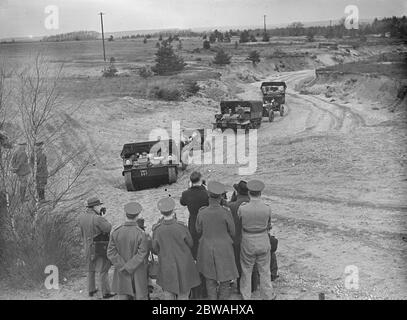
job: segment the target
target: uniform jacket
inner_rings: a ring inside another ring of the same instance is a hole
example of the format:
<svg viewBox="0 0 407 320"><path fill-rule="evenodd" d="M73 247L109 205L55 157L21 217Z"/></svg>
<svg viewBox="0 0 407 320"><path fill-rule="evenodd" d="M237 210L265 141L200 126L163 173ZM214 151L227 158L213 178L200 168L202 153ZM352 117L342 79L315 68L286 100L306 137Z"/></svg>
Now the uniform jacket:
<svg viewBox="0 0 407 320"><path fill-rule="evenodd" d="M159 259L159 268L157 280L157 284L161 286L163 290L176 294L184 294L190 291L191 288L197 287L200 283L200 279L198 271L190 250L193 245L193 240L186 225L174 219L170 220L163 220L153 231L153 235L152 248L154 253L158 255Z"/></svg>
<svg viewBox="0 0 407 320"><path fill-rule="evenodd" d="M148 284L147 273L149 248L149 244L147 235L138 225L137 221L126 221L125 223L115 228L111 233L107 253L108 259L111 261L115 268L113 276L112 290L118 294L134 296L138 299L146 299L148 295Z"/></svg>
<svg viewBox="0 0 407 320"><path fill-rule="evenodd" d="M241 204L245 202L250 202L250 197L247 195L242 195L238 194L236 200L228 203L228 207L229 207L234 221L235 227L235 233L234 242L235 244L240 246L241 236L242 232L242 228L240 218L238 215L238 210Z"/></svg>
<svg viewBox="0 0 407 320"><path fill-rule="evenodd" d="M13 155L11 164L13 172L19 176L25 176L29 174L30 174L30 169L28 161L28 157L24 149L23 148L19 148Z"/></svg>
<svg viewBox="0 0 407 320"><path fill-rule="evenodd" d="M270 242L268 232L271 228L271 208L260 199L251 199L250 203L245 203L241 204L238 210L238 214L241 218L242 226L242 246L246 246L246 251L248 250L255 254L259 254L270 250Z"/></svg>
<svg viewBox="0 0 407 320"><path fill-rule="evenodd" d="M37 170L36 174L37 180L38 180L45 183L46 184L48 176L48 172L47 159L46 154L45 156L44 152L37 152ZM31 165L34 170L34 156L32 156L31 159Z"/></svg>
<svg viewBox="0 0 407 320"><path fill-rule="evenodd" d="M86 259L89 263L91 259L90 254L90 246L94 238L102 233L110 233L112 227L110 223L106 219L98 215L92 208L87 208L86 212L82 213L79 218L79 220L84 247ZM89 264L89 268L93 269L92 264ZM92 237L92 229L93 230L93 239ZM91 270L89 271L95 271Z"/></svg>
<svg viewBox="0 0 407 320"><path fill-rule="evenodd" d="M235 234L235 227L231 213L229 209L220 205L215 201L210 200L209 206L200 209L196 223L196 228L198 233L202 233L199 243L197 262L199 271L207 278L219 281L226 281L236 279L238 275L235 259L233 245L233 238Z"/></svg>
<svg viewBox="0 0 407 320"><path fill-rule="evenodd" d="M183 206L187 206L189 212L188 227L194 242L192 249L193 257L196 258L198 247L199 239L199 235L196 230L196 221L199 209L204 206L208 206L209 202L208 201L208 193L204 186L193 186L187 190L183 192L179 203Z"/></svg>

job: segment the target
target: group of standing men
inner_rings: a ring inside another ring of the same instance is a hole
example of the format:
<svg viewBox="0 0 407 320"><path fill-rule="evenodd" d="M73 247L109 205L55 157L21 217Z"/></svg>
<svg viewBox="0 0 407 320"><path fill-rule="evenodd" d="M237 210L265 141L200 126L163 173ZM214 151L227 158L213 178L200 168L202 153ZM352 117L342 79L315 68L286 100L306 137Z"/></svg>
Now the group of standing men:
<svg viewBox="0 0 407 320"><path fill-rule="evenodd" d="M271 250L269 234L271 227L271 210L261 199L261 193L264 188L263 182L256 180L247 182L242 181L234 186L236 192L229 203L225 199L226 188L221 182L211 181L205 187L200 172L193 172L190 177L191 185L189 189L183 192L180 200L181 206L187 206L189 211L188 227L178 220L175 213L176 202L169 196L158 201L157 206L161 216L157 223L153 225L151 234L145 233L144 220L139 217L143 209L139 203L131 202L124 206L126 221L114 229L103 216L101 202L95 198L88 200L88 210L79 218L87 257L89 262L88 289L90 297L97 293L95 285L95 270L100 272L99 279L103 298L109 298L117 294L119 299L149 299L149 278L153 273L158 285L163 289L165 299L201 299L206 297L211 300L228 299L231 293L232 284L236 283L243 299L250 299L252 291L252 275L257 272L260 279L260 291L264 299L275 299L271 280L277 276L271 274L270 268ZM105 256L96 256L92 250L93 239L102 234L110 234ZM115 266L111 290L108 281L108 271L111 265ZM152 254L158 255L158 260L154 261Z"/></svg>

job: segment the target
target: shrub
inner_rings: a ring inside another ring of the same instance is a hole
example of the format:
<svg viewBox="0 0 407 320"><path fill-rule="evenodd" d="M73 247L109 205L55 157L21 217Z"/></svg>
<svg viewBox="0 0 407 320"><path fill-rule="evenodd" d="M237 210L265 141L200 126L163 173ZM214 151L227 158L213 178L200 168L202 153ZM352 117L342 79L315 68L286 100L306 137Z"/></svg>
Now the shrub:
<svg viewBox="0 0 407 320"><path fill-rule="evenodd" d="M239 42L242 43L244 43L249 42L250 38L249 32L246 30L242 31L240 34L240 38Z"/></svg>
<svg viewBox="0 0 407 320"><path fill-rule="evenodd" d="M200 88L197 82L198 81L190 80L192 81L187 81L184 85L186 93L190 96L190 95L194 95L199 92Z"/></svg>
<svg viewBox="0 0 407 320"><path fill-rule="evenodd" d="M18 210L14 210L14 232L9 228L7 228L7 223L2 223L1 242L2 249L1 256L1 266L13 286L28 285L35 285L43 282L46 276L44 272L47 265L54 265L58 267L59 275L60 279L72 269L80 266L82 262L81 254L81 239L75 212L70 211L60 212L46 208L39 209L37 221L34 226L32 220L33 212L37 209L25 207ZM14 233L19 236L16 239Z"/></svg>
<svg viewBox="0 0 407 320"><path fill-rule="evenodd" d="M179 56L175 54L171 45L166 41L164 41L158 50L156 54L156 65L152 69L152 71L160 75L164 75L183 70L185 66L184 60Z"/></svg>
<svg viewBox="0 0 407 320"><path fill-rule="evenodd" d="M230 56L222 49L220 49L215 56L213 63L219 65L223 65L230 64L231 62L231 56Z"/></svg>
<svg viewBox="0 0 407 320"><path fill-rule="evenodd" d="M250 38L250 42L257 42L257 40L255 36L253 35L251 35Z"/></svg>
<svg viewBox="0 0 407 320"><path fill-rule="evenodd" d="M113 62L110 62L109 66L102 71L103 77L105 77L109 78L117 76L118 71Z"/></svg>
<svg viewBox="0 0 407 320"><path fill-rule="evenodd" d="M180 91L181 90L179 90L175 88L163 88L155 87L155 94L156 98L167 101L179 101L182 95Z"/></svg>
<svg viewBox="0 0 407 320"><path fill-rule="evenodd" d="M210 41L206 40L204 41L203 42L203 48L208 50L209 49L211 48L210 43Z"/></svg>
<svg viewBox="0 0 407 320"><path fill-rule="evenodd" d="M260 55L258 51L254 50L252 51L251 51L247 59L249 60L254 64L252 65L256 65L256 63L260 62Z"/></svg>
<svg viewBox="0 0 407 320"><path fill-rule="evenodd" d="M150 67L149 66L145 66L141 68L140 67L139 74L142 78L148 78L153 76L154 74Z"/></svg>
<svg viewBox="0 0 407 320"><path fill-rule="evenodd" d="M264 33L262 40L264 42L269 42L270 40L270 36L266 33Z"/></svg>

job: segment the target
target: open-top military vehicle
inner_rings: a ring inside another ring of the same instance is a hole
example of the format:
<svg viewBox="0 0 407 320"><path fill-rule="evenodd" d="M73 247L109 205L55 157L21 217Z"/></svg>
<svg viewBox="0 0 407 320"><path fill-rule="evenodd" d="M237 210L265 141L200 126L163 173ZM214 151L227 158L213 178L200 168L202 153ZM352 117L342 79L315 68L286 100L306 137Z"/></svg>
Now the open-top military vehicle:
<svg viewBox="0 0 407 320"><path fill-rule="evenodd" d="M285 82L276 81L274 82L263 82L260 88L262 92L263 96L263 117L267 117L271 123L274 119L274 112L276 111L280 113L280 117L284 115L284 111L285 97L286 87L287 87Z"/></svg>
<svg viewBox="0 0 407 320"><path fill-rule="evenodd" d="M180 149L173 139L142 142L136 143L129 143L124 145L121 154L124 169L122 173L125 179L125 184L128 191L134 191L151 187L155 187L165 184L171 184L176 182L180 171L186 169L188 161L188 156L194 150L203 149L205 141L204 134L204 129L196 129L185 131L180 139Z"/></svg>
<svg viewBox="0 0 407 320"><path fill-rule="evenodd" d="M177 181L178 174L179 170L185 169L186 164L182 162L179 156L180 151L174 140L169 140L153 141L124 144L121 154L123 162L124 169L122 173L125 179L126 187L128 191L133 191L151 187L156 187L163 184L171 184Z"/></svg>
<svg viewBox="0 0 407 320"><path fill-rule="evenodd" d="M229 128L235 130L239 129L243 129L247 131L250 129L256 129L260 127L262 119L263 105L261 101L221 101L220 106L220 114L215 114L215 121L213 124L213 129L221 129L223 133L223 131Z"/></svg>

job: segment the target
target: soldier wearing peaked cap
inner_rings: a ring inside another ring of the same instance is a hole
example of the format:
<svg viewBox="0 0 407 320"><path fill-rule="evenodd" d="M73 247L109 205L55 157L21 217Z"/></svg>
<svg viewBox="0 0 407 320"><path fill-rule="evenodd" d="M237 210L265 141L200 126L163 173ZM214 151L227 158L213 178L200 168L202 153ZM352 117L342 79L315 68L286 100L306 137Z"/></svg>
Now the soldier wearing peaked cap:
<svg viewBox="0 0 407 320"><path fill-rule="evenodd" d="M257 180L252 180L247 183L247 187L249 191L250 202L241 204L238 210L238 216L240 217L242 226L242 234L240 258L242 272L240 282L240 289L243 299L247 300L251 298L251 281L254 265L257 265L258 270L260 277L260 290L263 297L267 299L274 299L275 296L271 282L270 267L270 242L268 232L271 228L271 208L262 202L261 193L265 187L264 182Z"/></svg>
<svg viewBox="0 0 407 320"><path fill-rule="evenodd" d="M234 196L232 196L232 200L228 203L228 207L230 208L235 225L236 233L234 239L235 259L239 274L241 274L240 257L240 251L242 231L241 222L238 216L238 210L241 204L245 203L250 201L248 194L247 182L242 180L238 184L234 184L233 186L235 190ZM237 287L239 291L239 285L240 279L238 279L237 283Z"/></svg>
<svg viewBox="0 0 407 320"><path fill-rule="evenodd" d="M47 184L48 175L48 171L47 158L44 152L43 147L44 143L42 141L35 143L36 155L36 164L37 162L36 171L36 182L37 194L40 201L45 200L45 188ZM30 160L32 169L35 169L34 162L34 155L33 153Z"/></svg>
<svg viewBox="0 0 407 320"><path fill-rule="evenodd" d="M118 294L118 298L122 300L144 300L148 299L148 284L147 273L149 246L148 238L145 232L139 226L137 219L142 210L142 206L136 202L130 202L124 206L126 219L125 223L113 229L111 233L107 253L109 259L115 267L112 285L112 290Z"/></svg>
<svg viewBox="0 0 407 320"><path fill-rule="evenodd" d="M163 217L163 221L154 228L152 246L153 252L159 256L159 262L157 280L157 284L161 286L166 300L187 300L192 289L200 284L200 278L191 251L193 244L193 240L187 226L182 223L177 221L174 215L175 202L172 198L168 197L162 199L158 202L157 206Z"/></svg>
<svg viewBox="0 0 407 320"><path fill-rule="evenodd" d="M88 265L88 292L91 297L95 295L97 291L95 281L95 274L97 270L99 273L99 284L104 298L110 298L111 296L108 276L108 272L111 266L110 262L105 255L101 256L96 256L92 249L95 238L105 234L107 237L111 230L111 224L101 215L101 202L98 198L94 197L87 200L87 210L79 216L79 222L81 229L82 239L83 239L86 258Z"/></svg>
<svg viewBox="0 0 407 320"><path fill-rule="evenodd" d="M202 234L199 243L197 262L199 271L205 276L209 300L215 300L219 299L224 300L228 299L230 292L230 281L238 278L238 273L235 261L233 242L233 238L235 234L235 227L231 212L228 208L221 206L222 195L225 191L225 186L221 183L214 181L208 182L209 206L201 208L197 217L196 228L198 232ZM219 287L217 291L218 283Z"/></svg>

